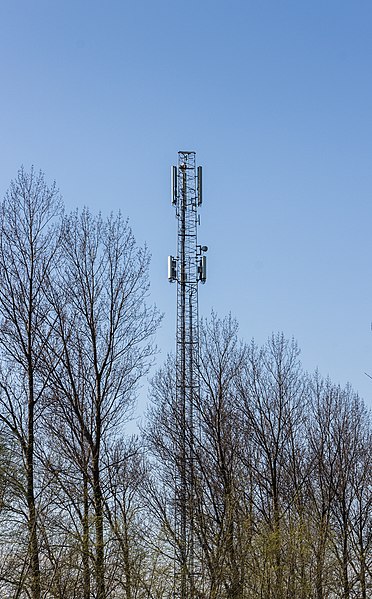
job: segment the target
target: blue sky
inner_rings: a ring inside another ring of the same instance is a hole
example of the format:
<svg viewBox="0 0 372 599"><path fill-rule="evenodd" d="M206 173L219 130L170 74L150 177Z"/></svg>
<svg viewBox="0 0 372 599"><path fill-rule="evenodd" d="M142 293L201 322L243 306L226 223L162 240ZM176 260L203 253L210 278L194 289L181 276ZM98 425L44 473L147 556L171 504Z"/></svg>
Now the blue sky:
<svg viewBox="0 0 372 599"><path fill-rule="evenodd" d="M319 371L344 385L348 380L372 406L372 382L364 373L372 373L372 57L372 3L368 1L290 1L190 0L186 2L154 1L4 0L0 1L0 59L1 97L0 194L4 193L21 164L42 169L49 180L56 179L68 208L87 205L104 213L119 209L128 216L138 242L147 242L153 256L151 269L152 299L166 315L157 340L160 350L159 363L174 346L175 312L175 288L166 281L166 257L176 249L176 222L169 198L169 166L177 161L177 150L195 150L204 170L204 194L199 241L208 245L208 283L200 289L200 314L209 315L212 306L221 316L231 311L240 323L241 336L262 343L275 330L298 339L305 369Z"/></svg>

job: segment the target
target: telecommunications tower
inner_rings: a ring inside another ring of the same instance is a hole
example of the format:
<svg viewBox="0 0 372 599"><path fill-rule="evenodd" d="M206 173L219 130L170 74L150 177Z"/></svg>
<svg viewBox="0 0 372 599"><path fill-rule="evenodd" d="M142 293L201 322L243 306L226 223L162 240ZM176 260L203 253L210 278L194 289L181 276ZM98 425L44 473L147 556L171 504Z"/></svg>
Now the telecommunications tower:
<svg viewBox="0 0 372 599"><path fill-rule="evenodd" d="M178 153L178 166L173 166L171 172L172 176L171 191L172 203L175 207L178 224L177 257L168 256L168 281L177 283L176 367L176 402L174 407L175 429L175 556L174 599L192 599L194 595L195 555L193 527L194 475L194 407L199 391L199 378L198 373L199 353L198 302L198 284L206 282L206 246L197 245L197 228L200 222L198 210L202 202L202 166L196 166L195 152L182 151Z"/></svg>

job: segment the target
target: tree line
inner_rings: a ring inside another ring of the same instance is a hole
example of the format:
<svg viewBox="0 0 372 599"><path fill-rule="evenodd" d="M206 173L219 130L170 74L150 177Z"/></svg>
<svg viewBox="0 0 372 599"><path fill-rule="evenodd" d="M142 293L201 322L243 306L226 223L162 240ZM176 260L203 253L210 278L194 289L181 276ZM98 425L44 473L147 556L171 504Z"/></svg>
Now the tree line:
<svg viewBox="0 0 372 599"><path fill-rule="evenodd" d="M170 356L149 382L149 406L141 434L126 436L124 426L130 416L140 380L147 372L155 354L154 335L162 317L156 308L148 304L150 252L137 245L127 221L119 214L105 218L86 209L66 214L56 184L48 185L42 172L20 170L0 206L0 597L6 599L169 599L178 595L174 564L180 549L175 516L175 491L180 467L174 356ZM237 322L230 316L221 319L214 314L200 323L199 387L193 406L194 429L183 431L193 453L187 509L193 532L191 587L194 599L367 599L372 593L372 435L370 411L350 386L343 387L303 370L296 341L274 333L262 347L240 339Z"/></svg>

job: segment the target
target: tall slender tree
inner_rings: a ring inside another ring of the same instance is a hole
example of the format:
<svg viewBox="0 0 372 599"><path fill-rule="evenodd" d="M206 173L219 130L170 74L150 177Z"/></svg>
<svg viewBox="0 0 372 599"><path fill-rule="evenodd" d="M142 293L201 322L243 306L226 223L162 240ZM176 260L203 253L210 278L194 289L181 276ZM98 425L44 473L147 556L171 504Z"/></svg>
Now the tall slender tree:
<svg viewBox="0 0 372 599"><path fill-rule="evenodd" d="M29 576L28 576L31 599L40 599L41 592L37 508L35 485L35 431L39 416L39 406L48 382L50 368L46 371L40 368L45 350L45 340L49 337L51 329L49 320L50 308L46 299L45 288L50 279L58 244L58 236L55 222L61 212L61 199L55 184L48 185L42 172L37 174L32 168L28 174L22 167L11 185L0 207L0 346L1 358L0 399L1 403L0 416L18 442L22 452L25 478L25 497L27 508L28 542Z"/></svg>
<svg viewBox="0 0 372 599"><path fill-rule="evenodd" d="M84 531L82 537L84 544L83 555L88 556L88 506L87 493L91 490L94 519L94 552L95 592L98 599L106 599L104 513L105 495L104 470L110 467L103 455L118 430L130 413L139 380L147 370L154 352L152 339L159 322L158 309L147 306L149 255L147 249L138 247L128 223L119 215L105 219L93 216L87 208L80 213L76 212L65 218L61 239L63 260L60 265L59 276L50 300L54 308L55 335L50 347L53 360L59 360L50 381L53 399L50 405L50 418L57 416L65 423L66 438L74 445L77 464L81 468L83 496L86 500L82 509ZM90 583L86 578L84 596L89 596ZM83 569L88 577L87 561Z"/></svg>
<svg viewBox="0 0 372 599"><path fill-rule="evenodd" d="M285 541L287 516L289 507L294 501L300 482L297 475L298 471L296 464L299 453L298 441L303 433L303 409L306 402L306 386L299 359L299 349L294 340L286 340L282 334L272 336L262 348L257 348L253 342L248 352L245 369L240 388L242 416L246 429L246 434L249 439L247 462L252 471L256 512L260 515L260 530L267 536L263 545L265 566L262 570L264 574L261 584L263 593L269 598L284 599L290 579L285 551L289 544Z"/></svg>

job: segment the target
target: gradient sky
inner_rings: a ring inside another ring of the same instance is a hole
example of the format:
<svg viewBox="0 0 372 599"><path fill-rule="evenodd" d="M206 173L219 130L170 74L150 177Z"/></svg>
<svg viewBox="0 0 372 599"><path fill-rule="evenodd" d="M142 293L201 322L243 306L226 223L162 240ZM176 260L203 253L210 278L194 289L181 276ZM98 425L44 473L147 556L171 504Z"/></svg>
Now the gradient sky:
<svg viewBox="0 0 372 599"><path fill-rule="evenodd" d="M43 169L48 180L56 179L68 209L85 205L105 213L120 209L129 219L138 243L147 243L152 253L152 299L166 315L158 338L158 365L174 347L176 289L167 282L166 258L176 252L176 222L169 198L169 166L177 161L177 150L196 150L198 163L203 165L204 195L198 241L209 246L207 284L200 289L200 313L206 317L213 307L221 317L230 311L239 321L241 336L262 343L275 330L298 339L305 370L318 370L343 385L349 380L372 407L372 381L364 373L372 371L372 1L320 0L287 1L211 0L166 1L0 0L0 59L1 97L0 194L4 193L21 164Z"/></svg>

